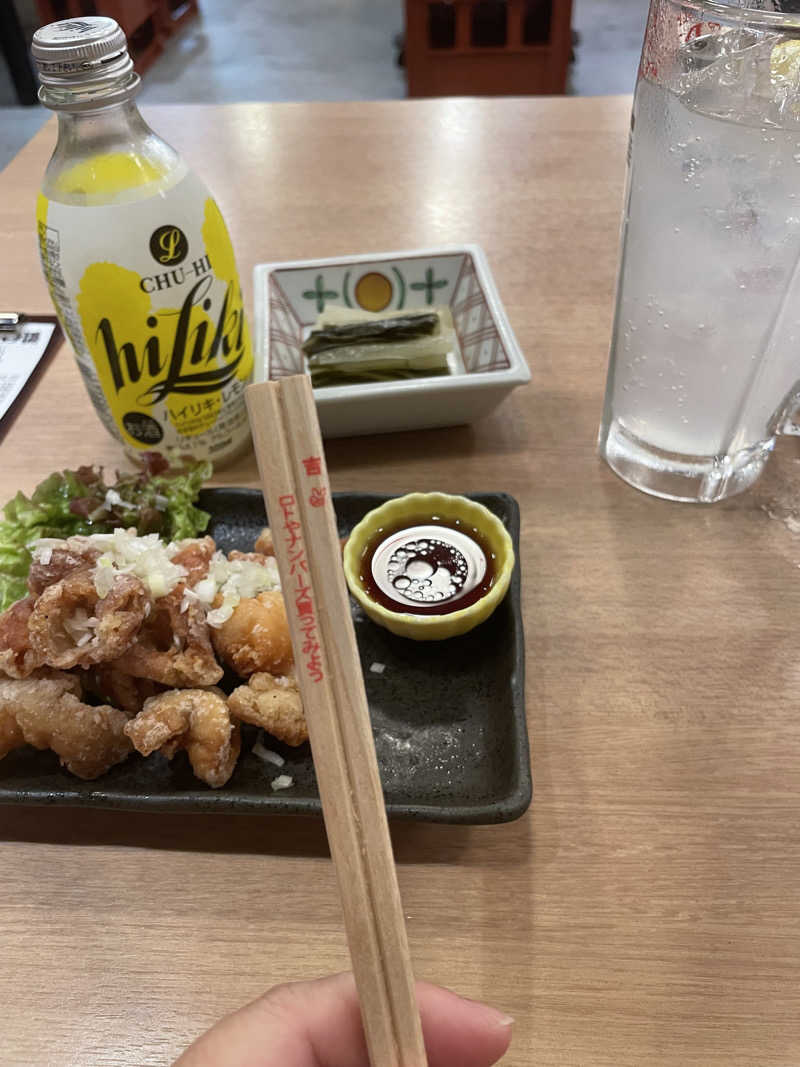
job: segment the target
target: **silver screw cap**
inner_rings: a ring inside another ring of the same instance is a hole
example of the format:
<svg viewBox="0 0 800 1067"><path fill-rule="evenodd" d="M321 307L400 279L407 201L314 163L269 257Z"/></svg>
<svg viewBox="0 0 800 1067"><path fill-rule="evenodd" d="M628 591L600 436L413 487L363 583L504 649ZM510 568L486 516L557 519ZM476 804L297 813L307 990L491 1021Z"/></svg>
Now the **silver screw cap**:
<svg viewBox="0 0 800 1067"><path fill-rule="evenodd" d="M40 28L34 34L31 51L37 66L43 89L52 88L70 91L86 86L101 88L112 82L117 82L129 75L138 83L128 51L125 34L114 19L101 16L89 16L58 21ZM53 104L43 97L45 103Z"/></svg>

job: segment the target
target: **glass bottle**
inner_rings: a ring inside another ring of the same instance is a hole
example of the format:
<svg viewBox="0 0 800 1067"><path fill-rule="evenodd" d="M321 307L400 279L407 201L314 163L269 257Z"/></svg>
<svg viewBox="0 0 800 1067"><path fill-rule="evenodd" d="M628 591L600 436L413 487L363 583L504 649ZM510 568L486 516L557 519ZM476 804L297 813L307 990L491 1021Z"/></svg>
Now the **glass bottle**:
<svg viewBox="0 0 800 1067"><path fill-rule="evenodd" d="M174 450L221 465L247 449L250 437L243 390L253 375L252 349L234 255L224 220L209 191L175 151L147 126L133 100L141 82L132 65L124 33L112 18L84 17L53 23L36 31L31 49L41 77L40 100L58 113L58 138L37 203L37 230L43 270L62 326L72 345L85 385L102 422L131 455L142 450Z"/></svg>

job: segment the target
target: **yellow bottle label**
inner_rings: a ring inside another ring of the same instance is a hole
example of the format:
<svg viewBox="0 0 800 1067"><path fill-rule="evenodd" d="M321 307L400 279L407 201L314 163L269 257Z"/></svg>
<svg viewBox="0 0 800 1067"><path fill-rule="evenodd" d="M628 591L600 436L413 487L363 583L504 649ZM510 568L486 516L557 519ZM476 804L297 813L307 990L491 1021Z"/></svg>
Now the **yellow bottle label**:
<svg viewBox="0 0 800 1067"><path fill-rule="evenodd" d="M40 197L37 212L40 252L51 294L73 347L91 397L103 421L125 444L137 449L177 447L198 456L222 458L238 449L249 434L243 389L253 376L253 356L233 250L220 210L197 177L190 173L170 189L136 202L101 206L66 204Z"/></svg>

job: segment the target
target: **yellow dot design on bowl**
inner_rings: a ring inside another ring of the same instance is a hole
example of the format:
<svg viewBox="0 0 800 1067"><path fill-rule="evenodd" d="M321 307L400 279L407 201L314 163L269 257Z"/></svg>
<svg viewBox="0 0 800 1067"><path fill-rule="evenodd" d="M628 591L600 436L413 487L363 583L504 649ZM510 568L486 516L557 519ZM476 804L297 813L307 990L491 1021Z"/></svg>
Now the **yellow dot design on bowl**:
<svg viewBox="0 0 800 1067"><path fill-rule="evenodd" d="M355 288L355 299L364 310L377 312L385 309L389 304L392 298L393 290L392 284L386 276L378 272L368 272L360 278Z"/></svg>

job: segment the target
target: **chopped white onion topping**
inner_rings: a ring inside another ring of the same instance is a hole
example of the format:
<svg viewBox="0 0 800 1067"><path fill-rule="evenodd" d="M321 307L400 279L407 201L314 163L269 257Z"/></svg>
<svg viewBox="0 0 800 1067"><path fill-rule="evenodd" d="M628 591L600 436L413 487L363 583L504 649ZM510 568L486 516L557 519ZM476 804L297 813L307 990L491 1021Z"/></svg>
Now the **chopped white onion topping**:
<svg viewBox="0 0 800 1067"><path fill-rule="evenodd" d="M267 763L280 767L284 766L285 760L278 753L265 747L260 736L253 746L251 751L260 759Z"/></svg>
<svg viewBox="0 0 800 1067"><path fill-rule="evenodd" d="M77 607L72 616L64 618L63 625L65 631L78 647L82 647L91 641L99 620L93 616L88 616L85 608Z"/></svg>
<svg viewBox="0 0 800 1067"><path fill-rule="evenodd" d="M370 671L373 673L380 674L384 673L386 666L385 664L378 662L373 662L370 667Z"/></svg>
<svg viewBox="0 0 800 1067"><path fill-rule="evenodd" d="M139 578L145 585L154 599L166 596L186 575L185 567L170 562L180 547L174 543L167 544L155 533L138 537L134 528L126 530L119 528L108 534L100 534L88 536L87 541L102 551L95 569L95 585L99 596L107 595L117 573L129 573ZM111 582L109 586L107 572L111 572Z"/></svg>
<svg viewBox="0 0 800 1067"><path fill-rule="evenodd" d="M81 544L100 551L94 570L93 579L98 596L101 600L110 593L119 574L132 574L144 582L153 600L167 595L187 576L186 568L171 561L182 545L172 542L167 544L155 533L138 537L135 530L117 528L110 534L95 534L77 539ZM281 588L276 559L267 556L264 564L246 559L228 560L222 552L216 551L211 559L207 575L184 591L180 611L185 612L191 602L199 603L207 612L207 622L217 628L228 620L241 600L254 597L261 592ZM54 548L68 543L62 539L39 539L33 546L34 558L46 564L50 562Z"/></svg>
<svg viewBox="0 0 800 1067"><path fill-rule="evenodd" d="M114 488L109 488L105 495L104 503L107 510L111 510L116 506L121 506L130 510L134 510L135 506L131 503L123 500L118 492Z"/></svg>
<svg viewBox="0 0 800 1067"><path fill-rule="evenodd" d="M289 788L294 784L292 776L285 775L281 775L272 780L271 785L272 790L275 791L281 790Z"/></svg>
<svg viewBox="0 0 800 1067"><path fill-rule="evenodd" d="M217 590L215 581L209 578L205 578L200 581L193 587L193 591L196 597L204 604L209 605L213 602Z"/></svg>
<svg viewBox="0 0 800 1067"><path fill-rule="evenodd" d="M111 560L107 557L101 557L96 566L94 577L95 588L99 597L102 599L109 594L113 586L115 580L116 572Z"/></svg>
<svg viewBox="0 0 800 1067"><path fill-rule="evenodd" d="M37 562L45 562L45 555L47 564L52 557L52 550L66 543L64 539L54 538L41 538L33 542L32 555Z"/></svg>
<svg viewBox="0 0 800 1067"><path fill-rule="evenodd" d="M218 605L207 612L207 622L214 627L218 627L228 620L241 600L253 597L261 592L281 588L276 560L269 556L264 564L249 560L229 560L219 551L212 557L207 576L192 589L185 592L183 605L192 599L200 601L204 606Z"/></svg>
<svg viewBox="0 0 800 1067"><path fill-rule="evenodd" d="M100 552L93 575L97 594L102 600L111 590L117 575L123 573L133 574L143 582L154 599L170 593L186 574L185 568L170 561L181 547L175 543L166 544L156 533L138 537L135 528L126 529L118 528L109 534L95 534L75 539L81 543ZM34 553L38 560L50 549L70 543L59 539L41 539L35 543Z"/></svg>

